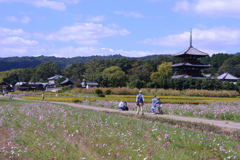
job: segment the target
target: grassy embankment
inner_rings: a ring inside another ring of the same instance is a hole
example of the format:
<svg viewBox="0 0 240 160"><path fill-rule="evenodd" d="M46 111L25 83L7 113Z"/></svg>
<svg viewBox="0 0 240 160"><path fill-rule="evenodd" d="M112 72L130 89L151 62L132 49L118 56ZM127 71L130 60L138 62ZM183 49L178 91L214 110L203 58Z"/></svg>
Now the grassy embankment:
<svg viewBox="0 0 240 160"><path fill-rule="evenodd" d="M129 119L113 115L63 106L59 106L45 103L22 103L8 102L8 105L0 107L0 134L2 135L0 153L1 159L94 159L218 159L231 158L240 159L239 148L240 140L212 133L206 133L171 127L143 120L145 116L141 116L140 120Z"/></svg>

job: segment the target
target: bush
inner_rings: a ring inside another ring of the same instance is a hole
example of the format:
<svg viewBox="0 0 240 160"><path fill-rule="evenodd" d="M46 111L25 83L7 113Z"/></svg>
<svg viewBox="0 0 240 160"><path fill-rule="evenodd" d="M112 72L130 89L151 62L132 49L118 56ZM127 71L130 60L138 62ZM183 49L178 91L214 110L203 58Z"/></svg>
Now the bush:
<svg viewBox="0 0 240 160"><path fill-rule="evenodd" d="M104 94L100 94L97 96L101 97L105 97L105 95Z"/></svg>
<svg viewBox="0 0 240 160"><path fill-rule="evenodd" d="M110 95L111 94L111 90L106 90L105 93L106 95Z"/></svg>
<svg viewBox="0 0 240 160"><path fill-rule="evenodd" d="M103 93L101 89L97 89L96 88L95 93L99 95Z"/></svg>
<svg viewBox="0 0 240 160"><path fill-rule="evenodd" d="M62 87L60 90L56 91L59 93L63 93L69 90L69 87L67 86Z"/></svg>

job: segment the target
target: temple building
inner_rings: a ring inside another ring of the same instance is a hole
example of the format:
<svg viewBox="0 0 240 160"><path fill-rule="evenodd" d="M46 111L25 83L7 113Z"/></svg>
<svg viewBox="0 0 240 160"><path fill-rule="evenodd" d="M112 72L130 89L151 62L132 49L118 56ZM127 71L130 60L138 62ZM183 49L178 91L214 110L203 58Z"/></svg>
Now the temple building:
<svg viewBox="0 0 240 160"><path fill-rule="evenodd" d="M198 58L209 56L208 54L197 49L192 46L192 30L190 33L190 47L178 53L173 55L175 57L182 58L182 63L172 65L172 68L175 68L179 70L178 74L176 74L173 76L172 77L173 79L180 78L186 78L191 77L194 79L204 78L203 74L202 76L203 69L211 67L211 65L209 64L203 64L198 61Z"/></svg>
<svg viewBox="0 0 240 160"><path fill-rule="evenodd" d="M228 81L229 82L233 82L235 85L239 79L240 81L240 78L236 77L232 75L227 72L225 73L224 73L216 78L218 79L223 82L223 83Z"/></svg>

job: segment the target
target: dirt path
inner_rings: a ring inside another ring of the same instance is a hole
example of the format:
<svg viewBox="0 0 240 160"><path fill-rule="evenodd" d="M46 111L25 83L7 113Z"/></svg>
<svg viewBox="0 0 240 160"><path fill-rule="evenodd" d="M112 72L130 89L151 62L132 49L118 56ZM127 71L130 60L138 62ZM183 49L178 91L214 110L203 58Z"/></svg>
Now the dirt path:
<svg viewBox="0 0 240 160"><path fill-rule="evenodd" d="M160 116L166 118L178 120L183 121L197 122L201 123L205 123L213 125L220 127L223 127L231 129L240 129L240 123L231 122L227 121L222 121L212 120L196 118L184 117L169 115L156 115L149 113L144 113L145 115L150 116ZM101 107L97 107L85 105L78 104L74 103L58 102L49 102L52 103L59 104L63 104L74 107L87 109L99 111L117 112L119 112L127 114L136 114L136 111L119 111L115 109L110 109Z"/></svg>

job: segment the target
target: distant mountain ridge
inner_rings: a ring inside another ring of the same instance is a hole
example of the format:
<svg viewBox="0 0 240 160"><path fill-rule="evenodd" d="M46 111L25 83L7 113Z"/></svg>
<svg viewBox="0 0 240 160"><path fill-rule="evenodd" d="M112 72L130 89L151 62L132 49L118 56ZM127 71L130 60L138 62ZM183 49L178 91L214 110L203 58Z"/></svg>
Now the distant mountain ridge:
<svg viewBox="0 0 240 160"><path fill-rule="evenodd" d="M34 68L40 64L45 62L52 61L57 64L58 64L61 69L65 68L67 65L75 63L76 64L81 62L82 63L86 63L90 60L97 57L101 60L108 59L115 59L125 57L119 54L115 54L117 55L101 56L94 56L82 57L64 58L60 58L52 56L48 56L30 57L27 56L23 57L14 57L0 58L0 71L4 71L13 69L24 68L28 68L32 67ZM149 55L151 56L137 57L126 57L128 59L142 59L140 60L152 59L156 58L160 55ZM172 56L170 55L163 55L166 56Z"/></svg>

